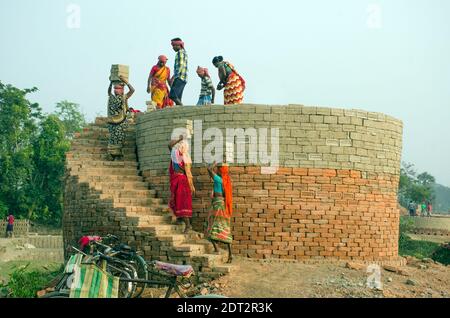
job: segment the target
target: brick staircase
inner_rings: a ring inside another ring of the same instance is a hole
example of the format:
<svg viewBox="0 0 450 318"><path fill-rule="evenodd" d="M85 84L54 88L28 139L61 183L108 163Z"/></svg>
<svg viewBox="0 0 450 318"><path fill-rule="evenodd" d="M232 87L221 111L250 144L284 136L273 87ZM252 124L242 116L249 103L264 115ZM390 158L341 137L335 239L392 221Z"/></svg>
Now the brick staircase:
<svg viewBox="0 0 450 318"><path fill-rule="evenodd" d="M95 122L74 138L71 149L66 158L65 212L63 217L65 246L75 243L82 235L111 233L117 235L125 242L143 252L145 258L149 260L156 259L181 264L191 264L197 272L200 282L216 278L231 271L232 266L224 263L226 259L226 252L221 250L220 255L212 254L212 244L203 238L203 234L193 232L187 235L183 233L184 225L175 225L172 214L163 200L157 197L155 190L149 189L149 185L140 174L138 161L136 157L135 126L131 124L127 131L123 150L124 156L123 161L106 161L108 131L104 118L97 118Z"/></svg>

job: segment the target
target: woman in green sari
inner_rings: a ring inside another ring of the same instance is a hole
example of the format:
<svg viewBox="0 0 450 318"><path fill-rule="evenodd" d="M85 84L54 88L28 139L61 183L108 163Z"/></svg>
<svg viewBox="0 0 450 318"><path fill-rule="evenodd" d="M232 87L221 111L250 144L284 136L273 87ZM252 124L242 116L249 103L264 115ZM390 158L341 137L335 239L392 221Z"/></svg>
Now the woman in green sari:
<svg viewBox="0 0 450 318"><path fill-rule="evenodd" d="M120 76L121 82L114 85L114 94L111 93L113 82L110 83L108 90L108 120L107 118L109 132L108 149L108 160L122 159L123 157L122 149L125 136L125 131L128 126L127 116L128 110L128 100L133 94L135 90L124 77ZM129 87L129 91L125 96L124 91L125 84Z"/></svg>
<svg viewBox="0 0 450 318"><path fill-rule="evenodd" d="M215 253L219 252L217 245L218 241L226 244L228 248L228 263L232 263L232 255L231 246L232 240L231 227L232 205L232 187L231 180L228 173L228 165L221 163L219 167L214 163L213 165L208 167L208 172L214 183L214 187L212 199L212 206L209 213L206 226L206 237L212 242Z"/></svg>

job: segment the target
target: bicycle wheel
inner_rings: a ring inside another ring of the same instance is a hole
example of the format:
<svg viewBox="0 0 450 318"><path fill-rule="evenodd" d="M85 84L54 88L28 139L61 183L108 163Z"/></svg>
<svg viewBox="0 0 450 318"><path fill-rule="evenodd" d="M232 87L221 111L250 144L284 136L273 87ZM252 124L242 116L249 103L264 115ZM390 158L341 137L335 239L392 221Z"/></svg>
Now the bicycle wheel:
<svg viewBox="0 0 450 318"><path fill-rule="evenodd" d="M132 262L136 269L138 279L148 280L148 270L146 261L141 256L137 255L135 255ZM131 297L133 298L137 298L141 296L146 287L146 283L137 283L136 286L135 290Z"/></svg>
<svg viewBox="0 0 450 318"><path fill-rule="evenodd" d="M123 278L128 279L136 278L138 276L137 275L134 269L130 269L128 266L127 269L121 268L119 268L110 264L108 264L107 269L108 272L114 276L118 277L119 279ZM118 297L121 298L130 298L132 294L133 294L136 287L136 283L129 282L125 281L120 281L119 284L119 288ZM129 272L131 272L131 276L130 274Z"/></svg>

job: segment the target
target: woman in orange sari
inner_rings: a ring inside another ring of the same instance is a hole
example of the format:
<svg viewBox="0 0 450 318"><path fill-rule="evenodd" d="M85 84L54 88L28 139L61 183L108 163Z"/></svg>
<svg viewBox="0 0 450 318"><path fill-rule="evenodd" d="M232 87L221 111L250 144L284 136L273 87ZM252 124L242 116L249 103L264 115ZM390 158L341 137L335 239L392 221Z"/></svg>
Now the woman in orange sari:
<svg viewBox="0 0 450 318"><path fill-rule="evenodd" d="M170 80L170 69L166 65L167 57L163 55L158 57L158 63L151 70L148 80L147 92L151 94L152 101L158 109L162 109L166 107L170 107L173 106L173 101L169 97L169 90L166 82L170 85L169 78Z"/></svg>
<svg viewBox="0 0 450 318"><path fill-rule="evenodd" d="M220 82L217 87L218 90L225 88L224 93L224 105L241 104L243 101L244 96L243 95L245 88L246 83L240 74L239 74L231 63L224 61L222 56L216 56L212 62L216 68L218 68Z"/></svg>
<svg viewBox="0 0 450 318"><path fill-rule="evenodd" d="M205 233L207 238L212 242L215 252L218 253L217 242L221 242L226 244L228 248L228 263L232 263L232 257L231 244L233 239L231 232L232 200L232 187L231 180L228 173L228 165L224 164L220 164L218 168L215 163L210 167L208 167L208 172L214 183L212 198L212 205L208 216Z"/></svg>

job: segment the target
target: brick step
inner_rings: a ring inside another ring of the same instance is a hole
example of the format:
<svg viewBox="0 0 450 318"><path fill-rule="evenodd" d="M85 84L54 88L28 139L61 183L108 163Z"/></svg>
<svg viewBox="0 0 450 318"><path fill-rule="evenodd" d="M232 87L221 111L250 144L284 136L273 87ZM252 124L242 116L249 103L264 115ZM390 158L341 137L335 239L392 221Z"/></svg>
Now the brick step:
<svg viewBox="0 0 450 318"><path fill-rule="evenodd" d="M87 140L93 140L108 141L110 135L108 131L86 131L77 136L74 140L86 139ZM135 141L136 139L136 134L133 132L126 132L126 134L124 138L124 141Z"/></svg>
<svg viewBox="0 0 450 318"><path fill-rule="evenodd" d="M103 195L110 197L113 197L117 199L121 198L140 199L147 199L149 198L154 199L155 197L155 193L151 194L150 190L116 190L107 190L99 188L94 188L97 190L101 191Z"/></svg>
<svg viewBox="0 0 450 318"><path fill-rule="evenodd" d="M218 266L222 266L226 261L226 256L223 254L202 254L204 255L193 256L192 258L193 262L200 264L203 267L208 267L212 269L213 268Z"/></svg>
<svg viewBox="0 0 450 318"><path fill-rule="evenodd" d="M114 200L115 205L118 204L123 204L125 203L129 205L127 206L143 206L141 205L147 206L151 206L160 205L161 203L161 199L159 198L128 198L116 197Z"/></svg>
<svg viewBox="0 0 450 318"><path fill-rule="evenodd" d="M125 207L127 215L129 214L146 215L152 215L159 216L163 215L164 216L166 214L160 214L161 212L160 210L165 207L160 205L156 205L151 207L147 206L127 206Z"/></svg>
<svg viewBox="0 0 450 318"><path fill-rule="evenodd" d="M147 221L140 218L139 219L138 227L140 231L143 231L153 233L157 235L161 234L162 235L166 235L179 234L184 230L184 226L182 225L160 224L151 224Z"/></svg>
<svg viewBox="0 0 450 318"><path fill-rule="evenodd" d="M101 153L97 153L93 154L93 153L82 152L82 153L78 152L74 152L70 151L70 152L66 153L66 160L70 161L71 160L79 161L90 160L103 161L107 161L108 156L107 152ZM131 153L133 154L124 154L123 159L125 161L132 161L136 162L137 158L135 153ZM117 162L119 162L122 160L118 160ZM116 161L110 161L112 162L116 162Z"/></svg>
<svg viewBox="0 0 450 318"><path fill-rule="evenodd" d="M83 146L98 147L107 146L108 144L108 138L87 138L83 135L82 137L74 139L71 145L72 147L77 146ZM124 139L124 145L130 147L134 147L136 143L136 139L131 136Z"/></svg>
<svg viewBox="0 0 450 318"><path fill-rule="evenodd" d="M93 125L91 126L85 127L81 133L82 134L89 132L105 133L109 133L109 130L107 125ZM129 127L125 130L126 134L133 133L135 133L136 130L134 125L129 125Z"/></svg>
<svg viewBox="0 0 450 318"><path fill-rule="evenodd" d="M147 216L154 217L163 217L166 223L164 224L175 224L173 221L174 217L171 212L165 211L167 206L163 205L156 205L154 206L128 206L124 207L127 215L134 216L143 217ZM141 209L143 210L138 210Z"/></svg>
<svg viewBox="0 0 450 318"><path fill-rule="evenodd" d="M89 126L84 128L82 132L79 134L82 135L87 133L91 133L108 134L109 132L109 130L107 125L100 125L102 126L96 125L91 125ZM131 135L135 134L136 130L134 125L130 125L125 131L126 135Z"/></svg>
<svg viewBox="0 0 450 318"><path fill-rule="evenodd" d="M91 123L88 125L89 127L94 126L104 126L106 127L107 122L107 118L109 117L105 116L98 116L93 123Z"/></svg>
<svg viewBox="0 0 450 318"><path fill-rule="evenodd" d="M87 176L137 176L139 172L137 169L133 168L116 168L112 167L92 168L75 168L77 167L70 169L72 173L70 174L76 174L80 176L82 175Z"/></svg>
<svg viewBox="0 0 450 318"><path fill-rule="evenodd" d="M184 243L190 245L192 244L202 246L203 254L213 254L214 248L211 242L210 242L206 240L188 240Z"/></svg>
<svg viewBox="0 0 450 318"><path fill-rule="evenodd" d="M158 240L169 243L173 245L179 245L185 242L185 235L183 234L174 234L172 235L160 235L158 236Z"/></svg>
<svg viewBox="0 0 450 318"><path fill-rule="evenodd" d="M117 199L118 198L114 199L114 207L121 208L133 206L134 207L155 207L154 212L158 212L156 208L157 208L161 205L156 201L156 202L152 200L159 200L161 199L156 198L137 199L135 198L125 198ZM111 199L110 197L106 196L105 195L104 199Z"/></svg>
<svg viewBox="0 0 450 318"><path fill-rule="evenodd" d="M93 154L107 154L108 148L107 146L89 146L73 145L70 150L72 152L82 153ZM135 154L136 147L123 147L121 152L125 155L126 154Z"/></svg>
<svg viewBox="0 0 450 318"><path fill-rule="evenodd" d="M156 191L148 188L149 186L147 182L113 182L115 183L107 182L90 182L90 186L102 191L124 191L137 190L141 191L143 190L147 190L149 191L149 195L153 196L156 195Z"/></svg>
<svg viewBox="0 0 450 318"><path fill-rule="evenodd" d="M204 254L208 254L206 245L191 243L184 243L177 246L174 246L173 249L176 252L189 253L190 256L199 256Z"/></svg>
<svg viewBox="0 0 450 318"><path fill-rule="evenodd" d="M138 164L137 162L133 160L115 161L97 160L93 160L89 159L90 160L71 160L67 162L67 166L71 168L76 167L92 167L123 168L125 167L130 168L137 168Z"/></svg>
<svg viewBox="0 0 450 318"><path fill-rule="evenodd" d="M101 116L97 117L96 116L94 124L97 125L106 125L107 123L107 117L99 117Z"/></svg>
<svg viewBox="0 0 450 318"><path fill-rule="evenodd" d="M105 175L101 176L87 175L79 175L79 181L82 182L86 182L90 184L91 182L100 183L105 183L109 182L113 183L122 182L143 182L143 178L142 176L134 175Z"/></svg>
<svg viewBox="0 0 450 318"><path fill-rule="evenodd" d="M147 224L153 225L157 225L161 224L166 225L164 224L169 224L171 220L171 216L149 215L138 214L132 213L128 213L127 211L127 216L132 217L137 217L140 219L145 218L145 221L149 223Z"/></svg>

